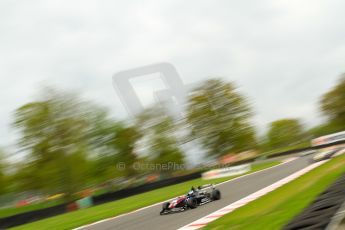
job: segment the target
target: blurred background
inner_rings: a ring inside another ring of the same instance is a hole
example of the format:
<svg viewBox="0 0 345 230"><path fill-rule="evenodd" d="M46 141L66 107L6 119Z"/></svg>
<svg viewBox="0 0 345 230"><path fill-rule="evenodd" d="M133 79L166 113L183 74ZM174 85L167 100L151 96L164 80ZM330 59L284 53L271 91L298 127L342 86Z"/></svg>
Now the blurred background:
<svg viewBox="0 0 345 230"><path fill-rule="evenodd" d="M4 0L0 4L0 74L1 78L0 117L0 217L57 205L93 195L98 195L178 176L191 174L205 168L230 164L241 160L264 157L274 153L310 146L310 141L317 137L345 130L345 74L344 61L345 55L343 1L275 1L250 1L245 3L221 1L216 4L203 1L194 2L168 1L158 3L153 1L125 3L107 1L101 4L94 1L44 1L16 2ZM129 115L112 85L113 73L160 62L168 62L174 65L184 83L194 85L186 95L182 116L172 117L168 106L155 99L154 92L167 88L158 73L130 80L145 109L134 116Z"/></svg>

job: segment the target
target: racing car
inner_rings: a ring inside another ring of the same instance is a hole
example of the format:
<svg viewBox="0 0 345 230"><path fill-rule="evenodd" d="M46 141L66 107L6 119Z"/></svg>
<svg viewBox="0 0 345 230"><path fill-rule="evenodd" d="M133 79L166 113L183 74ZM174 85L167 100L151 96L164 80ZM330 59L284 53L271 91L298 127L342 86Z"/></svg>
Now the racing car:
<svg viewBox="0 0 345 230"><path fill-rule="evenodd" d="M321 151L315 155L312 159L314 162L319 161L320 161L332 158L333 156L341 150L343 149L341 148L336 148L334 149L325 151Z"/></svg>
<svg viewBox="0 0 345 230"><path fill-rule="evenodd" d="M196 190L193 186L191 189L185 196L181 196L176 198L172 201L163 203L163 206L160 215L169 214L169 213L178 212L184 211L188 209L194 209L201 205L208 203L212 201L218 200L221 198L221 194L219 190L215 188L213 184L209 184L207 185L199 186Z"/></svg>

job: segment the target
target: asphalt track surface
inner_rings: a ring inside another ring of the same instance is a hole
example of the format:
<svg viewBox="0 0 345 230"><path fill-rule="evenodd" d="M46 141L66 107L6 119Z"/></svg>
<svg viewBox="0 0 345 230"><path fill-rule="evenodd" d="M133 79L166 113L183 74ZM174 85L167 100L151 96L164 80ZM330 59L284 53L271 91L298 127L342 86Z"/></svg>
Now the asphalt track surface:
<svg viewBox="0 0 345 230"><path fill-rule="evenodd" d="M218 186L222 194L221 200L209 203L192 210L187 210L183 212L160 216L161 204L156 205L140 211L121 216L83 228L83 229L88 230L152 230L158 229L175 230L203 217L236 201L267 186L272 184L277 181L284 178L293 173L309 165L311 156L305 156L307 157L302 157L285 164L260 172L227 182Z"/></svg>

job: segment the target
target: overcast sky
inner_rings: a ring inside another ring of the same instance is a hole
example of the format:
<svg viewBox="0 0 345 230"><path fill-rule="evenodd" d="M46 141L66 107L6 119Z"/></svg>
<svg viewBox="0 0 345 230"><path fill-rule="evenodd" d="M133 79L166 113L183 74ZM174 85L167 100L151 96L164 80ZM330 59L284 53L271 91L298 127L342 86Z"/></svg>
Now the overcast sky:
<svg viewBox="0 0 345 230"><path fill-rule="evenodd" d="M317 105L318 97L333 86L341 73L345 72L345 0L314 0L206 1L94 1L84 0L78 1L66 0L48 1L0 0L0 74L1 80L0 103L0 146L8 147L14 143L15 135L10 129L11 115L16 108L33 99L41 85L50 85L65 89L75 89L83 93L86 97L110 108L115 116L122 119L126 113L118 97L112 87L112 75L116 72L159 62L168 62L174 65L185 83L191 83L211 77L222 77L237 84L253 105L256 115L254 122L261 132L268 123L274 120L287 117L301 118L308 127L317 124L322 120ZM151 88L161 87L159 81L152 78L138 81L136 85L144 98L151 98Z"/></svg>

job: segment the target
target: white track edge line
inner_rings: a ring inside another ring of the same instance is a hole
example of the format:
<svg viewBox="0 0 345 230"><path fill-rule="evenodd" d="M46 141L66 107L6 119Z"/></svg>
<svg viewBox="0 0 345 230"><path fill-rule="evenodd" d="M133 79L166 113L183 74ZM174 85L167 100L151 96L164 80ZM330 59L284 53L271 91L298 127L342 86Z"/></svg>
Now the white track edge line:
<svg viewBox="0 0 345 230"><path fill-rule="evenodd" d="M314 169L327 162L328 160L318 162L308 166L284 178L253 193L243 198L217 210L209 214L178 229L179 230L195 230L204 227L211 222L225 215L230 213L239 208L261 197L298 178Z"/></svg>

